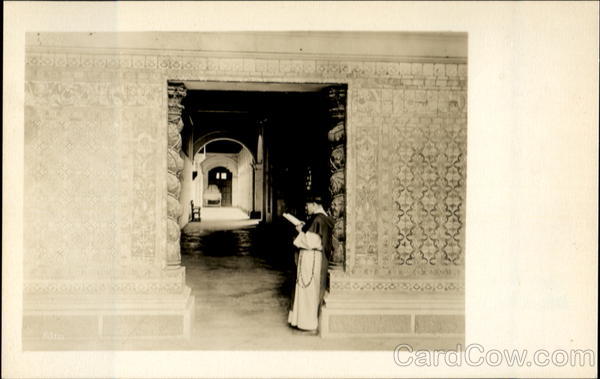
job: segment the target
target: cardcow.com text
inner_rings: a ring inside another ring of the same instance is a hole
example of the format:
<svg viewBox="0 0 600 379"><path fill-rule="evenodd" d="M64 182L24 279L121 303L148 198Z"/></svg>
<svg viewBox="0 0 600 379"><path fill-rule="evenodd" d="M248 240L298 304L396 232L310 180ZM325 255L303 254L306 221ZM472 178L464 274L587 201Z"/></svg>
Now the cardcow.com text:
<svg viewBox="0 0 600 379"><path fill-rule="evenodd" d="M539 349L532 353L526 349L486 349L482 345L475 343L466 345L464 349L460 346L454 351L440 351L414 350L410 344L399 344L394 350L394 361L398 366L436 367L442 365L453 367L467 366L478 367L485 366L496 367L500 366L519 367L547 367L551 366L562 367L596 367L596 353L591 349L575 349L567 350L557 349L553 350Z"/></svg>

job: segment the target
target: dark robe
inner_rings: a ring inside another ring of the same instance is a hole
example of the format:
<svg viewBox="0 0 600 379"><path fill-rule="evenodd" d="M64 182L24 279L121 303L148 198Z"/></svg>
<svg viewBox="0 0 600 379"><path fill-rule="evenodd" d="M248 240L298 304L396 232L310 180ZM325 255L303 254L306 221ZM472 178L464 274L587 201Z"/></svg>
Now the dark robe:
<svg viewBox="0 0 600 379"><path fill-rule="evenodd" d="M328 268L332 252L332 235L334 223L331 218L321 213L317 213L310 216L306 223L302 228L303 232L312 232L320 236L323 249L321 270L320 277L320 300L319 304L321 304L323 300L325 292Z"/></svg>

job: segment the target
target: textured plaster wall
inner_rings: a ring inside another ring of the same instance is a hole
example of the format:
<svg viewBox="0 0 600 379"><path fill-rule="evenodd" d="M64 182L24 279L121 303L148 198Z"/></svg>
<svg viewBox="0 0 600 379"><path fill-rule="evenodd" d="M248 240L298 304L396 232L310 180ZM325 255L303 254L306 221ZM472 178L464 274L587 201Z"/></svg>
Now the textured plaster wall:
<svg viewBox="0 0 600 379"><path fill-rule="evenodd" d="M253 160L252 155L249 151L243 148L238 155L238 173L236 193L237 192L236 198L238 202L233 204L248 213L252 210L252 188L253 184L252 171L253 170L251 165Z"/></svg>
<svg viewBox="0 0 600 379"><path fill-rule="evenodd" d="M180 200L182 209L182 213L179 219L179 223L180 227L185 226L188 222L190 218L191 210L191 206L190 201L192 201L194 196L194 185L195 181L192 179L194 167L192 160L185 154L181 154L184 163L183 166L183 170L181 176L181 185ZM200 204L196 203L195 202L195 206Z"/></svg>
<svg viewBox="0 0 600 379"><path fill-rule="evenodd" d="M197 177L193 180L194 194L194 198L193 198L195 205L202 206L203 204L203 200L202 195L205 187L204 180L204 176L203 172L202 163L205 158L204 154L198 152L195 154L193 162L194 166L193 168L197 173Z"/></svg>
<svg viewBox="0 0 600 379"><path fill-rule="evenodd" d="M82 278L114 276L150 277L159 275L164 256L166 235L166 85L168 80L238 80L331 83L348 83L347 132L347 233L346 270L332 274L332 291L462 292L464 258L464 231L467 105L467 67L464 61L432 57L409 57L377 61L367 58L278 56L211 55L207 53L165 53L111 50L96 54L80 50L31 48L27 54L25 135L26 165L26 226L37 233L27 234L25 258L26 281L62 278Z"/></svg>

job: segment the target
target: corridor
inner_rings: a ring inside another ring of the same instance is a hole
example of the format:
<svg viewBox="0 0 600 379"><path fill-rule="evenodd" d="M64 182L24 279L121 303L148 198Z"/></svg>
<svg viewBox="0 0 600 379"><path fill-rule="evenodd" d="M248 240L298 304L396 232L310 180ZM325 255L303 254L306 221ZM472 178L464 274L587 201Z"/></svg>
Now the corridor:
<svg viewBox="0 0 600 379"><path fill-rule="evenodd" d="M182 233L182 263L186 268L187 285L191 287L196 299L196 304L193 342L194 348L219 349L252 349L271 346L290 336L292 331L287 325L287 312L293 281L293 255L284 252L270 251L266 244L268 232L265 228L254 225L244 225L239 229L229 229L235 225L239 227L240 221L236 220L226 226L227 222L208 221L188 224ZM213 230L221 225L222 230Z"/></svg>

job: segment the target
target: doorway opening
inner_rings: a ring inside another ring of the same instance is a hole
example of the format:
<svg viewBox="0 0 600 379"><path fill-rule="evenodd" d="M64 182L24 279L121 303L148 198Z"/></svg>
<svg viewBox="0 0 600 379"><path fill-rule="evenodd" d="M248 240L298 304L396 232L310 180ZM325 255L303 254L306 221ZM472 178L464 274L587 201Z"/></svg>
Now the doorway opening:
<svg viewBox="0 0 600 379"><path fill-rule="evenodd" d="M296 230L282 215L287 212L306 220L305 202L308 196L320 195L325 201L325 207L336 222L334 235L339 243L337 260L343 262L343 244L345 240L345 85L292 83L184 82L187 94L181 103L183 126L181 133L184 164L181 203L185 206L188 200L201 207L199 220L192 220L184 211L181 238L182 265L186 266L188 284L193 290L198 304L196 333L206 337L220 331L237 341L238 337L247 339L249 325L262 334L287 338L290 332L286 323L290 296L295 284L295 249L292 243ZM215 211L227 210L230 218L214 219ZM239 332L235 338L226 329Z"/></svg>
<svg viewBox="0 0 600 379"><path fill-rule="evenodd" d="M221 196L219 205L222 207L230 207L232 204L232 174L227 168L219 166L211 170L208 174L208 183L209 189L212 185L218 190Z"/></svg>

